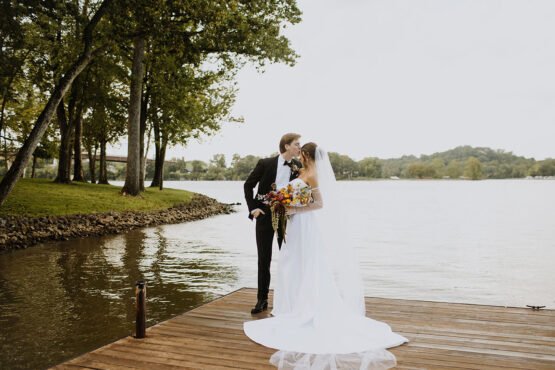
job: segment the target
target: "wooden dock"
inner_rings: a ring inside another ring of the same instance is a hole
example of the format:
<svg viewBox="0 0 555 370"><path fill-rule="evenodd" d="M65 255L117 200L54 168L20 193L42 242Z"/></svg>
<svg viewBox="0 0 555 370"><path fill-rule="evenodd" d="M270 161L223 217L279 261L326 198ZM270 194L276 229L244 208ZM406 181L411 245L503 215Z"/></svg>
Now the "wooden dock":
<svg viewBox="0 0 555 370"><path fill-rule="evenodd" d="M408 338L411 342L389 350L397 357L398 368L455 369L515 368L520 369L555 369L555 310L543 310L535 311L525 308L508 308L493 306L366 297L367 316L388 323L394 331ZM249 310L256 301L256 289L243 288L232 293L187 312L181 315L148 328L144 340L127 337L56 366L55 369L91 368L96 369L171 369L175 368L206 369L238 368L243 369L273 369L267 360L275 350L258 345L243 334L243 322L253 320ZM261 318L269 316L268 312L255 316Z"/></svg>

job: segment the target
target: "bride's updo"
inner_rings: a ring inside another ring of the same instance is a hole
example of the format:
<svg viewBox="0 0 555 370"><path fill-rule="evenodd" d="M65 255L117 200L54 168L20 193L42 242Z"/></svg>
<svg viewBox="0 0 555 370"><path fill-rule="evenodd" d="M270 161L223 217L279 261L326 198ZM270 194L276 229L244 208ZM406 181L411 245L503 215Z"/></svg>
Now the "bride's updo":
<svg viewBox="0 0 555 370"><path fill-rule="evenodd" d="M304 158L311 159L313 162L315 159L315 154L317 146L317 144L313 142L311 142L304 144L301 148L301 153L306 157Z"/></svg>

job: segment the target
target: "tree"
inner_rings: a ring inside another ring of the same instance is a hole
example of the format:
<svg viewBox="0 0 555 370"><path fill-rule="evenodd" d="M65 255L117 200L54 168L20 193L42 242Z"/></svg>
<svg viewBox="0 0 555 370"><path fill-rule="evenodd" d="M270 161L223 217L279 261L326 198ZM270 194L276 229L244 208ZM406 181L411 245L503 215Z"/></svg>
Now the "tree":
<svg viewBox="0 0 555 370"><path fill-rule="evenodd" d="M430 178L435 177L437 176L434 168L430 165L425 165L421 163L411 163L407 168L407 176L413 178Z"/></svg>
<svg viewBox="0 0 555 370"><path fill-rule="evenodd" d="M28 18L30 12L26 5L20 2L4 1L0 4L0 89L1 93L0 120L0 134L4 129L4 136L7 137L6 122L6 109L10 103L17 103L15 96L17 92L13 87L24 78L24 65L34 48L29 37L26 37L30 22ZM5 155L6 169L7 170L8 159Z"/></svg>
<svg viewBox="0 0 555 370"><path fill-rule="evenodd" d="M84 181L81 159L82 118L85 101L86 78L85 73L76 77L71 86L68 99L67 111L63 97L58 105L57 114L61 141L58 158L58 174L54 182L70 183L72 153L75 153L74 160L74 180L79 181ZM58 63L51 67L53 76L58 76L62 70L62 67L74 60L75 56L70 53L61 53L64 49L75 50L74 54L78 49L78 37L74 38L70 36L81 34L81 30L88 20L89 1L85 1L80 11L72 8L61 22L53 22L55 28L56 40L50 49L54 58L58 59ZM65 33L69 37L62 37Z"/></svg>
<svg viewBox="0 0 555 370"><path fill-rule="evenodd" d="M369 177L374 178L380 178L382 175L382 166L381 162L378 158L372 157L367 157L358 162L359 171L361 176Z"/></svg>
<svg viewBox="0 0 555 370"><path fill-rule="evenodd" d="M226 180L227 171L226 166L225 156L222 154L215 154L211 160L207 171L203 178L206 180Z"/></svg>
<svg viewBox="0 0 555 370"><path fill-rule="evenodd" d="M424 177L426 172L426 168L423 164L419 163L413 163L408 166L407 171L407 176L411 178L422 178Z"/></svg>
<svg viewBox="0 0 555 370"><path fill-rule="evenodd" d="M445 169L445 174L451 178L452 179L456 179L463 175L463 167L461 163L459 161L455 160L451 160Z"/></svg>
<svg viewBox="0 0 555 370"><path fill-rule="evenodd" d="M35 170L38 159L53 159L57 150L56 142L49 140L49 135L44 135L39 144L35 150L33 154L33 158L31 178L35 178Z"/></svg>
<svg viewBox="0 0 555 370"><path fill-rule="evenodd" d="M255 167L257 163L260 159L260 157L249 155L242 157L238 154L234 154L232 158L231 168L232 180L246 180L251 172Z"/></svg>
<svg viewBox="0 0 555 370"><path fill-rule="evenodd" d="M439 178L442 176L445 166L443 159L439 158L434 158L428 165L432 171L431 170L432 174L431 176L435 178Z"/></svg>
<svg viewBox="0 0 555 370"><path fill-rule="evenodd" d="M71 1L39 2L31 0L25 0L20 2L3 2L1 6L9 8L11 3L12 17L9 29L17 30L17 38L23 40L16 51L26 57L21 59L21 68L9 68L9 73L14 73L9 77L12 87L17 84L18 79L23 79L35 90L46 96L63 74L79 56L79 52L82 48L82 35L84 26L89 22L87 15L90 1L78 2ZM59 161L57 181L62 182L70 182L70 175L71 155L73 147L71 142L75 124L79 122L79 115L81 106L79 98L83 90L78 86L81 79L77 77L71 85L70 96L66 98L68 109L62 104L57 106L56 113L58 117L59 135L62 143L58 157ZM79 178L79 157L76 158L77 172ZM13 45L10 41L10 31L7 35L8 44ZM98 3L93 1L93 7L97 7Z"/></svg>
<svg viewBox="0 0 555 370"><path fill-rule="evenodd" d="M190 175L192 180L201 180L204 176L204 174L208 171L208 167L206 163L202 161L198 160L194 160L187 163L187 166L190 170Z"/></svg>
<svg viewBox="0 0 555 370"><path fill-rule="evenodd" d="M220 0L211 3L209 7L194 1L183 4L166 4L161 14L172 14L171 18L157 18L156 23L163 31L149 34L149 50L146 64L152 68L147 73L148 79L145 84L149 96L148 107L145 111L153 127L155 142L155 170L151 186L161 186L165 154L167 145L187 144L189 140L198 138L201 134L208 135L219 131L220 122L237 120L228 114L235 99L235 87L232 82L237 70L249 61L261 68L267 62L275 63L283 62L292 66L297 56L290 47L288 39L280 34L281 28L288 24L294 24L300 21L300 12L294 0L280 1L258 1L232 2Z"/></svg>
<svg viewBox="0 0 555 370"><path fill-rule="evenodd" d="M540 167L540 173L544 176L555 176L555 159L551 159L549 158L547 159L542 161Z"/></svg>
<svg viewBox="0 0 555 370"><path fill-rule="evenodd" d="M215 154L211 160L210 161L210 166L217 168L224 169L226 168L226 164L225 155L223 154Z"/></svg>
<svg viewBox="0 0 555 370"><path fill-rule="evenodd" d="M32 131L19 151L12 165L0 183L0 205L2 205L14 186L29 161L32 154L43 136L50 121L56 110L58 105L73 81L84 69L95 55L103 49L103 47L94 48L93 42L95 41L93 33L96 27L111 5L113 0L104 0L84 29L82 35L84 47L82 52L79 56L64 73L62 77L58 80L46 105L37 119Z"/></svg>
<svg viewBox="0 0 555 370"><path fill-rule="evenodd" d="M12 99L7 109L5 123L5 140L10 140L11 144L10 149L6 146L4 155L7 157L7 152L14 150L15 145L23 143L33 128L33 123L35 118L40 112L41 105L44 101L43 97L28 80L22 79L18 79L13 85L13 92ZM54 137L54 129L50 126L33 153L33 160L31 177L34 177L37 159L47 159L52 157L52 151L57 149L56 143L49 138Z"/></svg>
<svg viewBox="0 0 555 370"><path fill-rule="evenodd" d="M89 158L89 172L92 184L96 182L96 169L97 153L100 149L100 166L98 184L108 184L106 153L107 144L113 143L124 134L126 125L125 121L127 110L126 92L124 88L125 73L121 55L115 53L111 55L101 55L94 60L89 67L87 83L86 103L87 111L83 123L83 142Z"/></svg>
<svg viewBox="0 0 555 370"><path fill-rule="evenodd" d="M219 131L221 120L230 121L235 120L230 114L231 107L235 100L235 85L232 81L235 73L226 73L225 69L211 70L205 70L188 66L172 70L166 65L166 69L159 67L151 74L153 83L149 90L150 100L149 119L153 126L155 149L155 166L154 175L151 186L161 187L163 180L162 176L166 150L168 146L179 144L185 144L191 139L195 139L203 135L211 134ZM175 63L169 62L170 67ZM160 59L155 63L162 63Z"/></svg>
<svg viewBox="0 0 555 370"><path fill-rule="evenodd" d="M555 159L548 158L546 159L538 162L533 166L530 168L529 173L530 176L555 176Z"/></svg>
<svg viewBox="0 0 555 370"><path fill-rule="evenodd" d="M121 191L123 194L127 194L135 196L139 195L140 189L141 156L140 149L140 121L142 82L144 71L143 63L145 50L145 40L143 35L137 35L133 41L134 51L131 80L128 125L128 148L126 178L125 183Z"/></svg>
<svg viewBox="0 0 555 370"><path fill-rule="evenodd" d="M478 159L474 157L470 157L466 163L464 172L467 177L473 180L477 180L482 179L482 164Z"/></svg>
<svg viewBox="0 0 555 370"><path fill-rule="evenodd" d="M328 155L335 175L337 179L341 179L350 178L359 173L358 172L358 163L348 156L333 152L329 152Z"/></svg>

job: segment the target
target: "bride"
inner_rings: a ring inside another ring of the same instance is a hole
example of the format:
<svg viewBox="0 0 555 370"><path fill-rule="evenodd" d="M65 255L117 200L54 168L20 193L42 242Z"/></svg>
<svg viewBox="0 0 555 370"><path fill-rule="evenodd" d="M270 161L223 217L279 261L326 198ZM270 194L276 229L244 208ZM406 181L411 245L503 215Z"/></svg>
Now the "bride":
<svg viewBox="0 0 555 370"><path fill-rule="evenodd" d="M288 223L286 243L280 252L272 313L274 317L244 322L244 333L254 341L265 346L279 350L271 356L270 363L281 369L386 369L396 365L395 356L385 349L409 342L406 338L393 332L388 324L366 317L362 282L352 245L341 232L341 204L333 171L327 153L314 143L307 143L301 149L302 170L299 177L291 182L292 186L311 186L313 202L307 206L293 208L286 213L291 216Z"/></svg>

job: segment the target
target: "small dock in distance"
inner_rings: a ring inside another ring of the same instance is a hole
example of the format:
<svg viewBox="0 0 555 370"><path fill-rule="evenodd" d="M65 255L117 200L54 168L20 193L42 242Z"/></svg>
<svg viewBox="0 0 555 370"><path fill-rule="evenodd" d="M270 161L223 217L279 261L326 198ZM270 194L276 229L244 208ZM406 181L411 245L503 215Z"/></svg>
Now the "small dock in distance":
<svg viewBox="0 0 555 370"><path fill-rule="evenodd" d="M367 316L388 323L394 331L408 338L411 342L389 350L397 357L398 369L482 369L497 368L520 369L555 369L555 310L544 309L535 311L528 308L509 308L494 306L366 297ZM117 341L58 365L53 369L178 369L223 369L227 368L252 369L276 369L268 363L269 358L276 350L264 347L250 340L243 332L243 322L258 318L270 317L269 310L254 317L249 313L256 300L256 289L243 288L191 310L183 314L148 328L144 339L136 339L130 336ZM273 300L270 292L269 304Z"/></svg>

